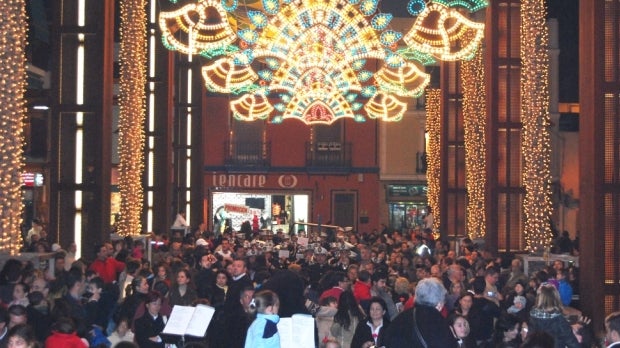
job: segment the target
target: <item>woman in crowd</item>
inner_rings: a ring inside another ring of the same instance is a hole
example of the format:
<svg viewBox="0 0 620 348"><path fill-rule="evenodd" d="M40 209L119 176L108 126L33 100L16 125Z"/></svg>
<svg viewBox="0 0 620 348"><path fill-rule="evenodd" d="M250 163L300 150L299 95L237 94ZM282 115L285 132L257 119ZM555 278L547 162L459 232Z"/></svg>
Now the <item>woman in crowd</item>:
<svg viewBox="0 0 620 348"><path fill-rule="evenodd" d="M189 306L197 299L197 294L195 289L191 281L191 276L188 270L184 269L179 269L176 274L176 281L170 289L169 296L169 303L172 308L174 305Z"/></svg>
<svg viewBox="0 0 620 348"><path fill-rule="evenodd" d="M457 342L459 348L475 348L476 344L475 340L469 336L470 331L470 327L468 321L464 316L458 314L454 314L449 317L450 328Z"/></svg>
<svg viewBox="0 0 620 348"><path fill-rule="evenodd" d="M507 313L501 315L495 324L494 340L494 344L496 348L518 348L521 342L519 332L520 334L520 322L519 318L512 314L505 314Z"/></svg>
<svg viewBox="0 0 620 348"><path fill-rule="evenodd" d="M470 292L466 292L459 298L456 304L454 311L455 313L460 315L466 318L469 316L471 308L473 304L473 294Z"/></svg>
<svg viewBox="0 0 620 348"><path fill-rule="evenodd" d="M356 328L359 322L364 320L365 316L362 310L357 303L351 290L345 290L340 296L338 304L338 310L334 316L334 323L331 329L332 336L339 342L342 348L347 348L351 347L351 343Z"/></svg>
<svg viewBox="0 0 620 348"><path fill-rule="evenodd" d="M535 305L530 312L529 326L529 332L532 333L543 331L548 333L555 338L555 348L562 348L567 347L570 348L579 348L580 345L575 336L571 327L568 322L564 317L563 312L563 307L557 290L554 285L547 283L542 283L538 289Z"/></svg>
<svg viewBox="0 0 620 348"><path fill-rule="evenodd" d="M384 300L378 297L372 297L369 301L369 314L366 320L359 322L355 330L355 332L351 342L351 348L367 348L375 346L382 346L382 342L385 331L389 324L389 321L386 317L386 308L387 306Z"/></svg>
<svg viewBox="0 0 620 348"><path fill-rule="evenodd" d="M136 319L134 324L135 328L135 335L136 343L142 348L163 348L165 345L160 335L165 326L164 318L160 313L161 305L162 301L161 296L158 292L152 291L146 295L145 305L146 311L140 318Z"/></svg>

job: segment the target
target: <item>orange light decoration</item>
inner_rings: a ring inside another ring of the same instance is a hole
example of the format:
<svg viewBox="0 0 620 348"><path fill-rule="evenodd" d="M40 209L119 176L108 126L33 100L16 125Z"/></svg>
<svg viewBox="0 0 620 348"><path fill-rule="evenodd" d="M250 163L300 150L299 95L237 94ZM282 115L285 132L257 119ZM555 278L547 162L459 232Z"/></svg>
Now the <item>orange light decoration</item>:
<svg viewBox="0 0 620 348"><path fill-rule="evenodd" d="M26 74L25 67L26 61L25 52L27 24L24 0L2 0L0 4L0 28L3 36L0 42L0 50L3 58L0 67L0 137L0 155L2 159L0 163L0 188L2 192L0 196L0 252L12 255L18 254L22 245L22 240L20 228L21 224L22 206L21 173L24 165L23 150L23 124L25 116L25 101L24 97L26 82Z"/></svg>
<svg viewBox="0 0 620 348"><path fill-rule="evenodd" d="M484 79L483 50L479 49L471 60L463 62L461 67L462 77L463 99L464 130L465 150L467 201L466 230L469 237L473 239L484 238L486 234L486 217L484 213L486 190L486 145L485 136L486 114L485 110L486 106L485 99L486 95Z"/></svg>
<svg viewBox="0 0 620 348"><path fill-rule="evenodd" d="M403 38L406 44L423 53L428 53L441 60L450 61L460 60L469 58L479 45L484 35L484 23L478 23L470 20L456 10L440 3L431 3L426 6L423 12L418 15L411 30Z"/></svg>
<svg viewBox="0 0 620 348"><path fill-rule="evenodd" d="M120 210L120 219L118 227L118 233L123 236L137 235L141 233L141 217L143 202L142 176L144 169L144 153L145 137L144 128L145 124L146 70L146 14L143 0L128 0L120 2L121 32L121 38L119 58L121 65L119 103L120 108L119 123L119 188L121 197Z"/></svg>
<svg viewBox="0 0 620 348"><path fill-rule="evenodd" d="M549 109L549 64L548 47L549 43L548 30L545 20L546 16L545 1L541 0L522 0L521 5L521 57L522 61L521 76L521 117L523 125L522 152L524 157L522 177L525 190L525 197L523 203L523 209L525 217L525 229L524 234L527 251L542 251L552 243L552 235L550 223L552 208L551 196L552 192L551 179L551 135L550 131L551 123Z"/></svg>
<svg viewBox="0 0 620 348"><path fill-rule="evenodd" d="M434 227L439 230L441 226L441 213L439 204L440 186L440 175L441 171L440 164L440 158L441 110L441 89L428 89L426 96L426 130L428 134L427 155L427 173L428 195L428 205L432 208L434 219Z"/></svg>
<svg viewBox="0 0 620 348"><path fill-rule="evenodd" d="M237 1L200 0L175 11L161 13L159 22L165 47L186 54L200 54L210 60L202 70L206 86L210 91L240 95L237 99L232 100L235 118L248 121L267 118L272 123L279 123L287 119L294 119L309 124L329 124L341 118L351 118L360 123L369 118L386 121L399 121L408 109L405 98L420 97L431 79L421 66L431 63L427 47L435 45L430 51L440 59L453 60L468 58L481 40L483 25L468 20L455 9L442 4L436 5L430 4L418 17L405 42L415 46L410 49L398 50L403 34L390 28L391 14L377 12L379 0L265 0L251 4L244 4L245 14ZM449 6L464 7L470 11L482 9L487 4L477 0L455 2ZM269 101L279 99L270 115L265 115ZM441 39L438 43L425 39L429 32ZM464 35L471 32L475 33L473 40L464 43ZM438 18L434 21L424 20L433 16ZM363 69L371 61L372 68ZM260 98L260 108L254 107Z"/></svg>
<svg viewBox="0 0 620 348"><path fill-rule="evenodd" d="M226 12L220 3L220 0L203 0L196 3L186 5L175 11L168 12L162 11L159 17L159 25L162 31L164 45L172 50L176 50L188 55L194 55L199 54L204 51L219 49L223 49L237 39L228 21ZM181 32L188 36L182 38L177 37L177 32Z"/></svg>

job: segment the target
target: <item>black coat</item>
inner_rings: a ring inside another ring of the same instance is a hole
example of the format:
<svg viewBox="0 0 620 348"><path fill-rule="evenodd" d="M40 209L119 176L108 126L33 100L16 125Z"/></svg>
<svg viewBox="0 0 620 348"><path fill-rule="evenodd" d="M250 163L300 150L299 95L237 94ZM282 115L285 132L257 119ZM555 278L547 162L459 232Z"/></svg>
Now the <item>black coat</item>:
<svg viewBox="0 0 620 348"><path fill-rule="evenodd" d="M359 322L355 330L351 343L351 348L361 348L364 343L369 341L372 342L374 341L372 334L371 328L368 324L369 320L365 320ZM376 346L382 346L383 339L385 335L386 330L390 323L384 320L383 326L379 330Z"/></svg>
<svg viewBox="0 0 620 348"><path fill-rule="evenodd" d="M135 320L134 327L135 325L135 338L136 342L140 348L161 348L165 347L165 342L155 342L150 340L149 337L159 336L163 330L165 326L163 318L161 314L154 319L147 311L143 316Z"/></svg>
<svg viewBox="0 0 620 348"><path fill-rule="evenodd" d="M392 322L386 330L382 343L387 348L421 348L423 347L414 331L414 311L415 309L416 322L420 332L428 348L457 348L457 343L451 331L447 322L436 308L424 305L416 304L414 308L406 310L399 314Z"/></svg>

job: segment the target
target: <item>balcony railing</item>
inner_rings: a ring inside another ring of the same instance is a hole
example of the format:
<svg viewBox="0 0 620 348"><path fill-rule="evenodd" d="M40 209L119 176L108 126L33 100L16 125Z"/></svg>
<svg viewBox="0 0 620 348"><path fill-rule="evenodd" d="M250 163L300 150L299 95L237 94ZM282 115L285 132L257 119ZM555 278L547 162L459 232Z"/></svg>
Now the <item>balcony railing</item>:
<svg viewBox="0 0 620 348"><path fill-rule="evenodd" d="M350 168L351 166L352 143L330 142L317 142L315 143L306 143L306 163L307 167L330 168Z"/></svg>
<svg viewBox="0 0 620 348"><path fill-rule="evenodd" d="M238 166L270 167L271 163L271 142L265 142L237 141L233 142L227 141L225 147L225 165Z"/></svg>

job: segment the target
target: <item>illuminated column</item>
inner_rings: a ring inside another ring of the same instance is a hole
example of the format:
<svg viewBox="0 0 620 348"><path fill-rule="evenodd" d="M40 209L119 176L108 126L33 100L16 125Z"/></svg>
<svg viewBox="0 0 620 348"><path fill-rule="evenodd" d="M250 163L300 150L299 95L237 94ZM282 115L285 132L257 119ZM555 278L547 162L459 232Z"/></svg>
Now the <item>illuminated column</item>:
<svg viewBox="0 0 620 348"><path fill-rule="evenodd" d="M551 197L551 177L550 168L551 150L548 77L549 64L548 49L548 29L545 22L545 0L523 0L521 4L521 54L522 62L521 85L521 115L523 123L523 131L522 152L524 157L523 182L526 191L523 206L525 218L525 237L527 250L533 251L539 248L550 247L552 236L549 222L552 210Z"/></svg>
<svg viewBox="0 0 620 348"><path fill-rule="evenodd" d="M441 229L441 214L439 202L440 192L440 174L441 170L440 155L441 113L441 89L428 89L426 97L426 112L427 118L426 123L426 127L428 135L427 171L428 195L428 203L433 211L435 229Z"/></svg>
<svg viewBox="0 0 620 348"><path fill-rule="evenodd" d="M26 74L25 69L26 22L25 5L25 0L5 0L0 3L0 28L2 32L2 40L0 40L0 52L4 53L0 69L0 154L1 158L0 163L0 210L0 252L7 253L13 255L18 253L22 243L20 228L22 207L21 182L21 172L24 163L23 156L23 124L25 113L24 98Z"/></svg>
<svg viewBox="0 0 620 348"><path fill-rule="evenodd" d="M485 149L486 145L485 137L486 115L484 72L482 48L480 48L471 61L463 61L462 67L463 106L465 141L466 182L467 192L466 229L468 236L473 239L485 238L486 233L485 203L486 175L486 153Z"/></svg>
<svg viewBox="0 0 620 348"><path fill-rule="evenodd" d="M119 187L121 195L120 220L118 230L119 235L137 235L142 231L141 217L143 202L142 176L144 168L144 156L143 152L145 139L144 131L145 111L146 61L146 15L143 1L139 0L121 1L121 28L120 61L121 65L120 86L119 146Z"/></svg>

